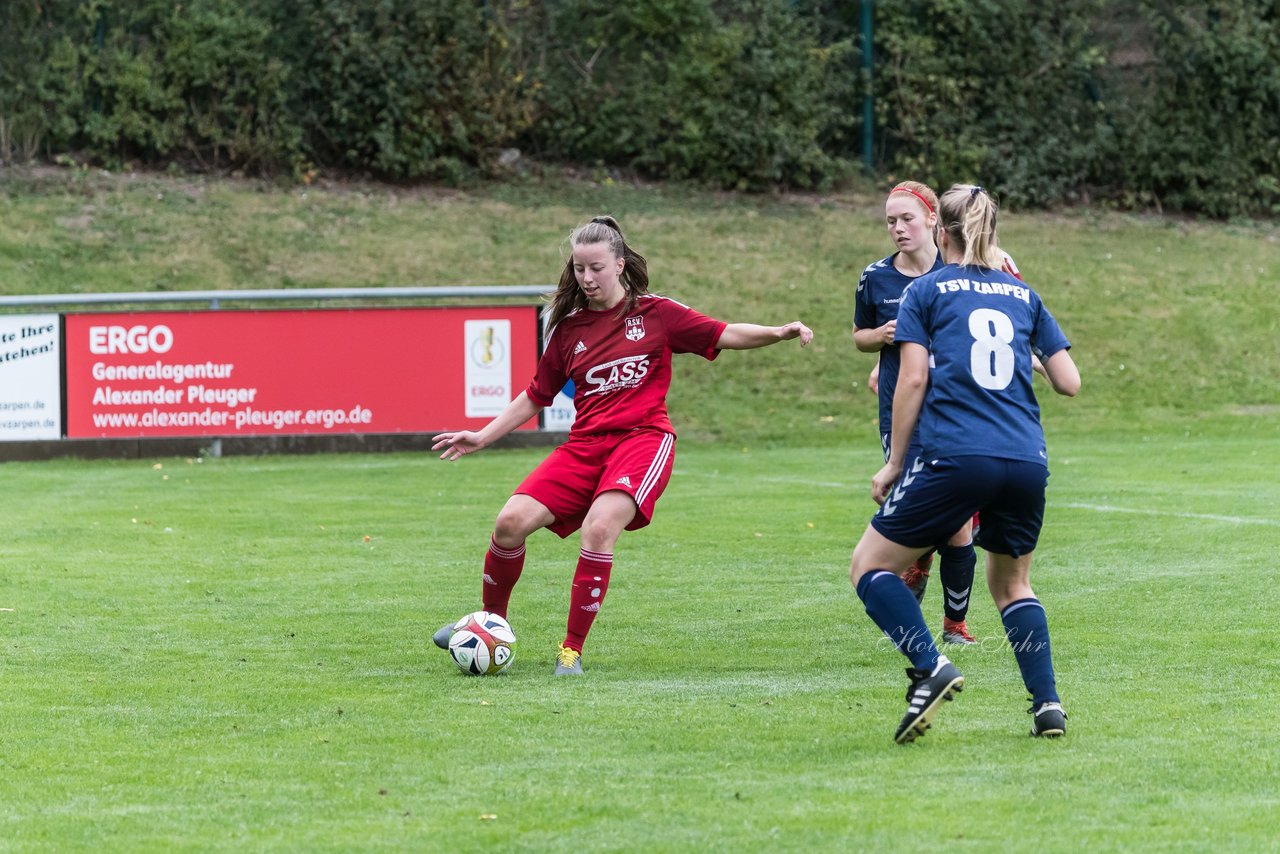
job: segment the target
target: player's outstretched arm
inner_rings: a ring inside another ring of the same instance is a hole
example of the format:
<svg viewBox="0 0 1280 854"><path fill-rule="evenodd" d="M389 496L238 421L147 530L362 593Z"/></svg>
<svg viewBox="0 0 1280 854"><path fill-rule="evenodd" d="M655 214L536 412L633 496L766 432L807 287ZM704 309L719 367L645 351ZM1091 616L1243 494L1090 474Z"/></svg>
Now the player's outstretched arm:
<svg viewBox="0 0 1280 854"><path fill-rule="evenodd" d="M445 432L434 436L432 450L444 449L440 459L454 461L465 455L481 450L515 429L538 413L541 407L528 398L527 392L522 392L497 416L478 432L468 431Z"/></svg>
<svg viewBox="0 0 1280 854"><path fill-rule="evenodd" d="M1045 375L1056 392L1065 396L1074 397L1081 389L1081 379L1078 368L1067 350L1063 349L1055 353L1043 362Z"/></svg>
<svg viewBox="0 0 1280 854"><path fill-rule="evenodd" d="M781 341L799 338L802 347L807 345L813 338L812 330L799 321L794 321L785 325L773 327L744 323L732 323L727 325L716 344L716 349L727 350L744 350L764 347Z"/></svg>

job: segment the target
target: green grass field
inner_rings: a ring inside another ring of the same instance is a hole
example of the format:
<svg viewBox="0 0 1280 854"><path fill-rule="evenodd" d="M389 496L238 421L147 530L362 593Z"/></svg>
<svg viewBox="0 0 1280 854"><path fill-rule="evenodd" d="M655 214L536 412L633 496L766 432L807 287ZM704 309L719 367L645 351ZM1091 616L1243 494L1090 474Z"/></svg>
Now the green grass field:
<svg viewBox="0 0 1280 854"><path fill-rule="evenodd" d="M1274 705L1280 486L1280 229L1273 223L1219 225L1091 212L1002 216L1002 238L1071 337L1085 386L1078 400L1042 399L1054 475L1033 582L1049 613L1060 690L1072 720L1066 739L1031 740L1025 695L990 599L976 593L969 623L982 643L953 652L967 687L918 744L899 748L891 738L903 710L905 659L888 648L847 583L848 556L872 511L867 485L880 460L873 397L861 387L871 361L847 340L857 272L889 252L875 197L747 198L654 187L537 184L458 193L353 187L280 189L246 183L0 170L0 294L344 285L507 284L553 281L567 230L599 211L614 212L651 263L656 289L729 320L807 320L818 333L814 345L678 360L670 406L681 437L674 478L649 529L622 537L608 600L588 642L583 680L552 679L579 540L536 534L510 613L520 640L512 671L492 680L464 677L429 640L438 625L478 607L480 563L495 513L543 450L495 450L448 465L427 454L19 462L1 465L0 640L0 850L576 851L1274 851L1280 819ZM925 614L937 629L942 599L934 587Z"/></svg>
<svg viewBox="0 0 1280 854"><path fill-rule="evenodd" d="M218 849L528 851L915 850L940 844L968 850L1269 850L1277 827L1274 622L1278 443L1274 421L1252 430L1075 433L1057 440L1045 534L1032 579L1050 614L1060 687L1071 716L1069 736L1054 743L1030 739L1023 690L990 600L976 597L970 621L982 644L953 653L969 683L918 744L899 748L890 739L902 711L904 659L884 645L847 583L847 554L871 511L865 488L875 449L684 447L655 525L621 540L611 593L589 641L582 680L552 679L552 654L561 637L576 542L537 534L510 614L519 636L517 662L501 678L464 677L428 639L440 622L477 607L479 562L495 511L540 451L496 451L450 464L411 454L113 462L62 461L4 466L6 538L0 572L4 702L0 717L0 847L16 850ZM936 628L942 605L935 589L925 611Z"/></svg>

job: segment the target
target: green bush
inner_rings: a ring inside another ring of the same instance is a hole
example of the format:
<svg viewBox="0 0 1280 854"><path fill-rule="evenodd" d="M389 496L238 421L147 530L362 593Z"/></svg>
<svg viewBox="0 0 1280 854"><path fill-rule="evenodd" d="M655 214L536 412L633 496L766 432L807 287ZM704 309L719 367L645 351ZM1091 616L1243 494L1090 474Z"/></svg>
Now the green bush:
<svg viewBox="0 0 1280 854"><path fill-rule="evenodd" d="M318 164L398 179L430 178L457 179L467 172L486 167L530 121L531 113L523 75L509 61L503 22L487 4L434 0L383 0L377 4L352 0L288 0L276 3L263 1L272 10L272 52L288 59L292 75L289 98L293 115L302 128L304 152Z"/></svg>
<svg viewBox="0 0 1280 854"><path fill-rule="evenodd" d="M25 2L0 3L0 161L27 160L41 149L60 147L67 133L67 119L63 110L49 108L57 102L57 84L65 64L59 55L65 51L65 34L75 20L78 3L73 0L49 0L43 3Z"/></svg>
<svg viewBox="0 0 1280 854"><path fill-rule="evenodd" d="M545 24L549 43L540 67L542 119L526 137L541 154L554 159L625 166L656 177L699 180L723 187L754 189L776 186L822 186L847 169L848 159L839 151L824 150L821 139L849 120L847 106L857 87L847 73L848 42L820 46L814 21L776 2L757 0L717 3L705 0L568 0L552 6Z"/></svg>
<svg viewBox="0 0 1280 854"><path fill-rule="evenodd" d="M170 3L158 23L156 43L163 46L162 76L172 99L168 124L175 128L180 148L205 167L271 168L289 165L299 149L300 131L295 118L287 110L288 67L269 49L268 31L263 18L246 11L238 0L202 0L181 5Z"/></svg>
<svg viewBox="0 0 1280 854"><path fill-rule="evenodd" d="M1221 216L1280 213L1280 42L1280 6L1271 0L1229 0L1193 5L1171 0L1144 0L1139 6L1151 32L1152 61L1140 88L1127 103L1123 158L1112 180L1125 183L1167 208Z"/></svg>
<svg viewBox="0 0 1280 854"><path fill-rule="evenodd" d="M877 5L876 44L877 125L882 129L882 162L895 176L923 181L941 188L958 181L978 181L997 191L1008 201L1026 205L1040 205L1070 199L1083 187L1112 144L1103 109L1090 95L1091 74L1104 61L1101 51L1091 43L1088 25L1100 6L1093 0L1070 4L1031 3L1024 0L915 0L905 3Z"/></svg>
<svg viewBox="0 0 1280 854"><path fill-rule="evenodd" d="M14 0L0 4L0 162L70 153L94 162L306 175L313 168L392 179L459 181L476 174L497 174L503 149L516 146L544 160L744 190L828 187L850 173L862 134L861 5L825 0L227 0ZM1280 9L1274 0L1138 0L1087 0L1062 5L1022 0L905 0L875 5L875 166L892 178L911 177L941 187L960 180L978 180L1015 205L1038 206L1102 197L1116 203L1226 216L1280 213Z"/></svg>
<svg viewBox="0 0 1280 854"><path fill-rule="evenodd" d="M78 3L24 4L26 19L16 22L35 44L27 47L23 68L13 73L15 98L25 98L32 111L42 116L51 148L80 151L110 164L136 160L152 163L177 158L202 167L275 167L288 161L298 138L284 107L285 67L266 50L264 23L233 0L195 0L179 5L163 0L121 4L92 0Z"/></svg>

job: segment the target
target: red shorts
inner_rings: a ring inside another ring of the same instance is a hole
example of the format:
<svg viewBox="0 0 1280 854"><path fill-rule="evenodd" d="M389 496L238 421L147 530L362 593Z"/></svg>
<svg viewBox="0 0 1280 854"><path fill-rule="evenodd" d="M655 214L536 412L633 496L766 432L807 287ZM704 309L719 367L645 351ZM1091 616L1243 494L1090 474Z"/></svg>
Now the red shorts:
<svg viewBox="0 0 1280 854"><path fill-rule="evenodd" d="M629 494L637 505L637 513L625 530L634 530L649 525L656 503L669 481L673 470L675 435L655 429L640 429L633 431L599 434L575 438L556 448L516 489L514 493L528 495L546 506L556 519L548 528L563 539L579 529L596 496L611 489Z"/></svg>

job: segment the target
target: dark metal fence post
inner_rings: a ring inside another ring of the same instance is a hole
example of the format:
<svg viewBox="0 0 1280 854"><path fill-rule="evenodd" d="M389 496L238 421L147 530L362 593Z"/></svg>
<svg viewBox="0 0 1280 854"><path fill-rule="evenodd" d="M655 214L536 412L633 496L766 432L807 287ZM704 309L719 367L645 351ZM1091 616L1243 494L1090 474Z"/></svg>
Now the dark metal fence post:
<svg viewBox="0 0 1280 854"><path fill-rule="evenodd" d="M874 73L873 50L873 0L861 0L862 63L865 74L865 88L863 106L862 149L864 168L868 175L875 175L874 158L874 98L873 91Z"/></svg>

